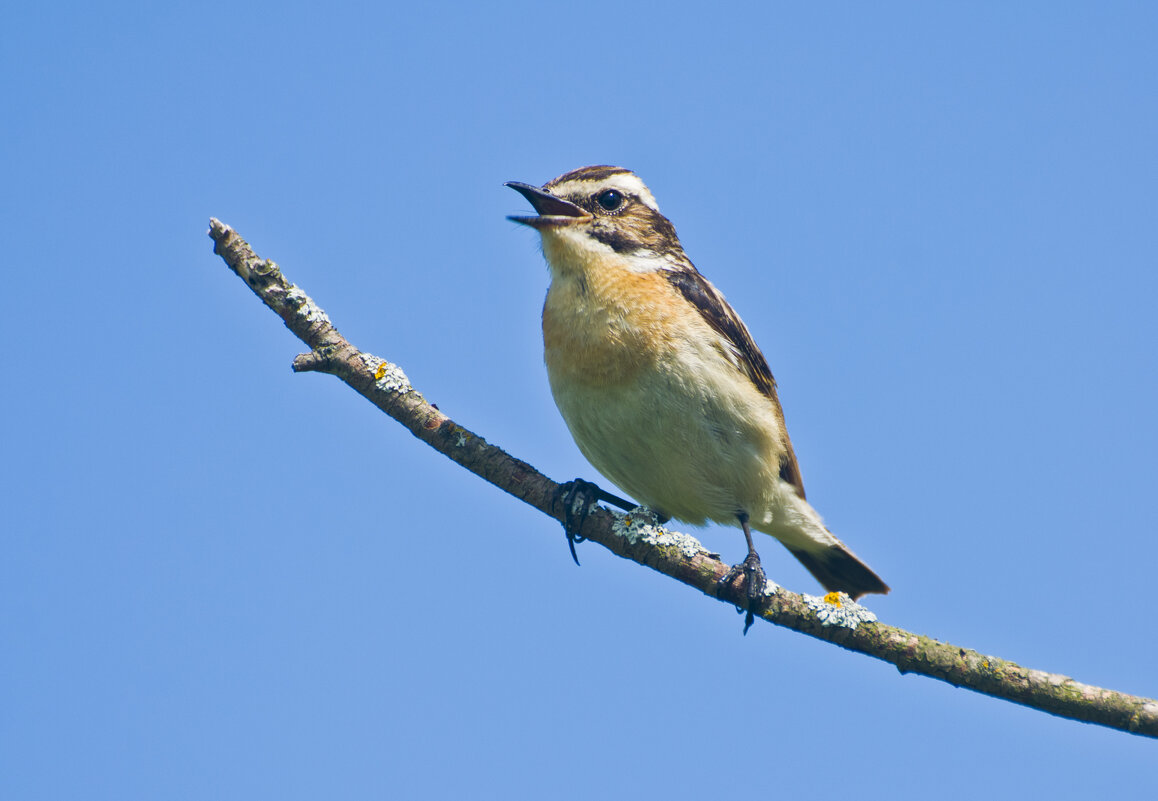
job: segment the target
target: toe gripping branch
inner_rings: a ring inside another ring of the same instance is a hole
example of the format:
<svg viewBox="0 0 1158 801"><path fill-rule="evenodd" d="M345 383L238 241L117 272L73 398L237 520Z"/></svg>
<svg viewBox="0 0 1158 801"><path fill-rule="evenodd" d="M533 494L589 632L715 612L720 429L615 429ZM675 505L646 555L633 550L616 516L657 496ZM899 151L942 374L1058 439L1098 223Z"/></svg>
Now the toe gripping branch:
<svg viewBox="0 0 1158 801"><path fill-rule="evenodd" d="M746 607L737 607L737 612L745 613L745 623L743 632L745 636L754 622L754 609L761 601L767 585L767 579L752 540L747 513L742 512L736 516L744 532L748 547L748 555L742 563L732 566L726 574L717 582L717 597L720 590L730 585L739 574L744 573Z"/></svg>
<svg viewBox="0 0 1158 801"><path fill-rule="evenodd" d="M736 611L745 615L745 622L743 632L745 636L754 622L755 616L754 610L761 601L764 594L767 581L758 555L753 551L743 562L732 566L729 570L717 583L717 597L721 590L731 585L738 575L743 574L745 581L745 606L737 606Z"/></svg>
<svg viewBox="0 0 1158 801"><path fill-rule="evenodd" d="M593 483L578 478L572 481L559 485L555 495L555 503L563 503L563 526L573 560L579 565L575 545L587 539L580 532L589 514L591 504L600 501L612 504L626 511L632 510L635 506L629 502L611 493L606 492Z"/></svg>

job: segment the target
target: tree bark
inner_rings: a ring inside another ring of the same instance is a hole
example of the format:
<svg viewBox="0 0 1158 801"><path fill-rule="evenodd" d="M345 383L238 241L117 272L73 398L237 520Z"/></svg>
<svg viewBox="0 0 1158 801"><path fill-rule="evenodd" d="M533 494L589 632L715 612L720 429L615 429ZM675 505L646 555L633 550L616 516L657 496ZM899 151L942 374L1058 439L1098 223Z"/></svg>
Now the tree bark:
<svg viewBox="0 0 1158 801"><path fill-rule="evenodd" d="M758 618L896 665L900 673L916 673L1059 716L1158 738L1158 701L1079 683L1066 676L1025 668L1011 662L877 622L874 614L842 594L831 593L823 597L801 595L772 585L754 611ZM565 515L558 484L446 416L422 397L398 366L354 347L341 335L314 301L284 278L276 263L259 258L245 241L228 226L212 218L208 235L216 242L214 250L311 350L294 358L293 370L323 372L336 376L424 442L472 472L562 523ZM725 603L745 605L742 575L727 586L718 585L730 567L688 535L661 528L652 515L640 510L623 515L592 504L580 532L583 538L603 545L614 553L669 576Z"/></svg>

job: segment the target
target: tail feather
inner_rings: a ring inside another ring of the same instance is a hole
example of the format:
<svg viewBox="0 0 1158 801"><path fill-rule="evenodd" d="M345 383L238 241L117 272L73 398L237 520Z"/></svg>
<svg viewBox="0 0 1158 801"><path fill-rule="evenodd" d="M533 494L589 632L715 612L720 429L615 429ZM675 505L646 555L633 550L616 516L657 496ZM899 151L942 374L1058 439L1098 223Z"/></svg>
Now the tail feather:
<svg viewBox="0 0 1158 801"><path fill-rule="evenodd" d="M832 545L816 550L806 551L789 548L790 551L803 565L828 591L841 591L847 593L854 601L866 593L887 594L890 589L871 569L846 548L841 545Z"/></svg>

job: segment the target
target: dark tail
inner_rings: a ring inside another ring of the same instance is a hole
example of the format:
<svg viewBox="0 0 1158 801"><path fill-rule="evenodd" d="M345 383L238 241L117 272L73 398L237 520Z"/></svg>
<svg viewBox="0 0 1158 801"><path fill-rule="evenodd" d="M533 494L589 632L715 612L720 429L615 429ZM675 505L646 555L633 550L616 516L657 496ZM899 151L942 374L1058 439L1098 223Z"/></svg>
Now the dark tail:
<svg viewBox="0 0 1158 801"><path fill-rule="evenodd" d="M854 600L868 593L888 594L890 588L873 571L846 548L836 545L817 551L789 550L828 591L844 591Z"/></svg>

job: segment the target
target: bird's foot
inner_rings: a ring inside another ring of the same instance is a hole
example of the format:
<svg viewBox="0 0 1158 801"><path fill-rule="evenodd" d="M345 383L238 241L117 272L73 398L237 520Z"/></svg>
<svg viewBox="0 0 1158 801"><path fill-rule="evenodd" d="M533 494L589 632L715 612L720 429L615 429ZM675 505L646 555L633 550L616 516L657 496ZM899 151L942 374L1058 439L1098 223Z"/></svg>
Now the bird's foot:
<svg viewBox="0 0 1158 801"><path fill-rule="evenodd" d="M742 572L745 578L746 598L746 607L737 607L737 611L745 614L745 623L743 632L745 635L754 622L753 606L764 596L767 584L767 580L758 555L755 551L751 551L742 563L732 566L726 574L717 582L717 595L720 589L729 586Z"/></svg>
<svg viewBox="0 0 1158 801"><path fill-rule="evenodd" d="M580 532L593 504L599 501L610 503L628 511L634 509L635 505L611 493L604 491L594 483L578 479L559 485L554 498L554 504L562 504L563 512L563 526L573 560L579 565L575 545L587 539Z"/></svg>
<svg viewBox="0 0 1158 801"><path fill-rule="evenodd" d="M586 539L580 532L593 504L597 499L594 492L599 488L594 484L581 479L576 479L558 486L554 500L555 504L562 504L563 516L562 523L572 558L579 565L575 546Z"/></svg>

